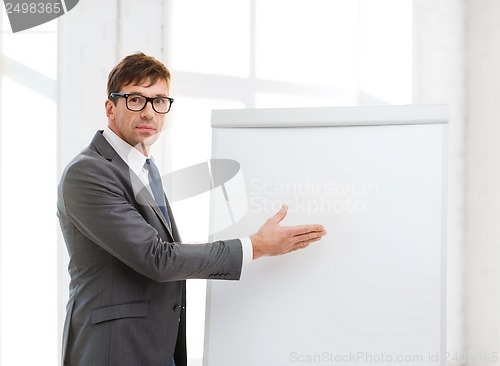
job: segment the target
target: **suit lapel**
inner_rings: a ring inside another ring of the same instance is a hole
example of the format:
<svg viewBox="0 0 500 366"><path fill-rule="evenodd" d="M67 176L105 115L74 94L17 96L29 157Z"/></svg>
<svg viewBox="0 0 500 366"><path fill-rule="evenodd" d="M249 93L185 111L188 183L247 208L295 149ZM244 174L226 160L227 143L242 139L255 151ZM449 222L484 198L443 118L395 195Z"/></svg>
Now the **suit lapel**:
<svg viewBox="0 0 500 366"><path fill-rule="evenodd" d="M164 216L150 192L140 179L129 167L102 135L102 131L97 131L92 141L92 142L98 153L119 168L124 174L129 176L137 202L141 204L147 204L153 209L164 226L172 239L175 240L174 233L173 234L175 224L173 220L173 216L171 212L170 207L166 198L167 205L167 209L171 219L172 228L168 224Z"/></svg>

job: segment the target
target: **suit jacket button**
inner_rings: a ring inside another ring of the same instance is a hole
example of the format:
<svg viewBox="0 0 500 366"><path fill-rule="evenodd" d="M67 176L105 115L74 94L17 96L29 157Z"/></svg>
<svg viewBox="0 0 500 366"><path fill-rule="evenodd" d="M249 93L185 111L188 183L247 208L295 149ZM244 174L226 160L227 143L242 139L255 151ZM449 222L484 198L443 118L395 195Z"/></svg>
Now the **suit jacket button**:
<svg viewBox="0 0 500 366"><path fill-rule="evenodd" d="M181 305L175 305L174 307L174 311L177 312L179 312L181 308Z"/></svg>
<svg viewBox="0 0 500 366"><path fill-rule="evenodd" d="M227 279L229 279L231 277L230 274L226 274L225 277Z"/></svg>
<svg viewBox="0 0 500 366"><path fill-rule="evenodd" d="M213 279L214 277L213 273L212 275L211 273L209 276L209 279Z"/></svg>

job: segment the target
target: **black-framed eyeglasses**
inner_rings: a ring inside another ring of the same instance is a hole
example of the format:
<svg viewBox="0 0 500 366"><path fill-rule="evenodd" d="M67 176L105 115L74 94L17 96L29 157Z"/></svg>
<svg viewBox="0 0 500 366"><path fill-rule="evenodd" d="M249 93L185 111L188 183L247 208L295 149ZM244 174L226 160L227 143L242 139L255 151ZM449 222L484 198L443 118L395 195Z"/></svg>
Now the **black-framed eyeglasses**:
<svg viewBox="0 0 500 366"><path fill-rule="evenodd" d="M125 98L127 110L128 109L131 111L137 112L143 110L146 106L148 102L150 102L154 111L160 114L164 114L168 113L171 108L174 99L169 97L146 97L139 94L127 94L114 92L109 95L108 99L121 98Z"/></svg>

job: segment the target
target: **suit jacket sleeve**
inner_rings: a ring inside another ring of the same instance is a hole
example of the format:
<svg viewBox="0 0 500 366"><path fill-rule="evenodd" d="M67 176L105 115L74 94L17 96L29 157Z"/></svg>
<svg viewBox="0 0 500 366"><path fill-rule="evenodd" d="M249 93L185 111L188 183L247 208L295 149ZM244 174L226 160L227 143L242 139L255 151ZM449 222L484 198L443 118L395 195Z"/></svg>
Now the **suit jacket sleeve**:
<svg viewBox="0 0 500 366"><path fill-rule="evenodd" d="M158 282L174 281L195 278L216 278L234 280L240 279L242 261L242 250L240 241L236 239L203 244L182 244L171 241L163 234L159 234L161 222L157 217L154 221L154 211L150 208L138 203L135 198L129 176L118 167L94 152L93 155L81 157L68 166L62 178L59 189L58 210L65 237L71 237L73 230L77 230L97 245L136 271Z"/></svg>

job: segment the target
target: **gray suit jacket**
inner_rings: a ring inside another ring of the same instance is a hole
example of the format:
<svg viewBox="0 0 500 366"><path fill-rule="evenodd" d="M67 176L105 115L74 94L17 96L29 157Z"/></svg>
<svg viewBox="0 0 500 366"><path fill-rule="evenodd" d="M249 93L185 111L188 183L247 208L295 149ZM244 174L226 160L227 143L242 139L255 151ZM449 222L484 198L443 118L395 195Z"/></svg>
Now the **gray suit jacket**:
<svg viewBox="0 0 500 366"><path fill-rule="evenodd" d="M172 233L167 228L164 218L151 195L115 151L98 130L91 144L70 163L62 175L58 192L58 217L69 255L70 292L63 334L63 364L67 366L98 366L111 365L169 366L174 353L177 366L186 366L185 327L185 280L192 278L214 278L237 280L241 275L242 251L239 239L202 244L182 244L171 212L168 208L172 222Z"/></svg>

